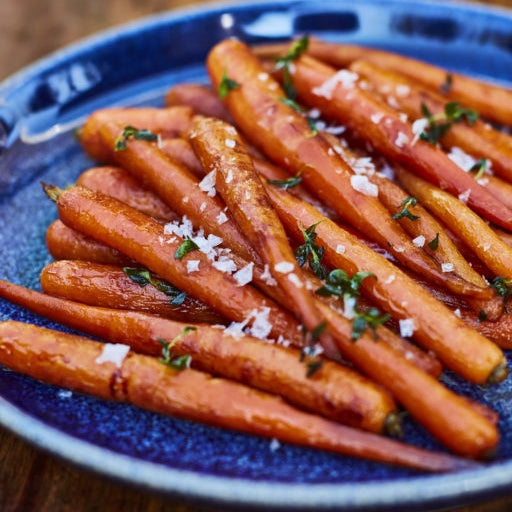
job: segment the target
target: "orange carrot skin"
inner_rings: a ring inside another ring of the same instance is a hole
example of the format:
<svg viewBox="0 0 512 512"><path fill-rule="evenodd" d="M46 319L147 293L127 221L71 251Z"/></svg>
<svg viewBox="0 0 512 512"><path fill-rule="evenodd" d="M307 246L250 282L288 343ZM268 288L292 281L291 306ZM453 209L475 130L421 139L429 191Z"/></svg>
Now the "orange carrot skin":
<svg viewBox="0 0 512 512"><path fill-rule="evenodd" d="M174 220L178 220L179 216L156 195L146 188L141 185L140 182L129 173L120 167L108 166L92 168L82 173L76 182L77 185L86 187L98 191L115 198L125 203L154 218L168 222Z"/></svg>
<svg viewBox="0 0 512 512"><path fill-rule="evenodd" d="M194 323L195 329L182 336L187 324L137 312L121 311L81 304L70 300L53 297L0 280L0 296L36 313L110 342L130 345L136 352L161 357L162 347L156 340L174 341L172 349L175 354L190 356L193 368L231 379L262 390L278 394L297 406L322 415L335 421L378 433L382 433L390 416L394 414L396 407L390 395L380 387L349 368L329 361L323 361L322 367L311 377L306 377L306 365L300 361L298 350L269 344L245 335L236 337L224 333L222 329Z"/></svg>
<svg viewBox="0 0 512 512"><path fill-rule="evenodd" d="M347 88L337 85L328 98L314 91L335 75L335 70L305 55L295 61L293 80L299 99L308 105L315 104L325 115L336 119L358 134L361 139L370 143L385 156L413 169L415 173L434 183L441 188L457 196L471 189L468 203L472 208L487 219L508 230L512 230L512 211L502 204L483 187L448 158L443 151L422 140L417 140L413 146L414 135L410 125L402 120L397 113L378 98L356 87ZM370 120L376 115L381 119L376 123Z"/></svg>
<svg viewBox="0 0 512 512"><path fill-rule="evenodd" d="M166 94L164 100L165 106L170 107L183 105L191 107L197 113L204 116L218 118L231 123L232 119L228 111L219 99L218 95L209 87L202 84L186 83L173 85Z"/></svg>
<svg viewBox="0 0 512 512"><path fill-rule="evenodd" d="M171 159L153 143L139 140L129 140L126 150L113 152L115 141L122 129L117 123L105 123L100 130L104 147L109 148L117 163L139 179L161 197L163 201L179 214L188 216L196 228L202 227L207 234L213 233L222 238L226 244L247 260L256 262L260 259L235 224L229 211L225 211L225 204L217 197L210 197L198 187L199 180L187 168ZM223 216L227 217L227 221L219 225L218 219Z"/></svg>
<svg viewBox="0 0 512 512"><path fill-rule="evenodd" d="M188 140L184 138L174 138L170 139L164 139L161 141L160 148L164 153L172 159L185 167L198 178L202 179L205 174L201 164L195 155Z"/></svg>
<svg viewBox="0 0 512 512"><path fill-rule="evenodd" d="M280 189L268 187L267 191L284 225L297 238L301 236L300 226L322 222L316 227L317 243L324 246L326 261L335 268L343 268L350 276L358 271L372 271L378 279L367 279L363 282L362 289L371 296L373 300L397 319L414 318L416 329L414 337L422 346L433 351L445 365L458 373L469 381L480 383L486 382L496 369L506 363L502 352L496 345L468 327L450 311L410 278L384 258L362 244L355 238L328 219L315 209ZM345 248L341 253L337 249L340 244ZM505 378L506 372L500 377Z"/></svg>
<svg viewBox="0 0 512 512"><path fill-rule="evenodd" d="M40 276L41 287L45 293L86 304L116 309L124 309L147 312L177 321L193 323L226 324L226 319L201 302L187 295L183 303L178 305L171 305L171 297L149 284L143 287L131 280L120 267L84 261L59 260L46 265L42 270Z"/></svg>
<svg viewBox="0 0 512 512"><path fill-rule="evenodd" d="M339 45L311 39L308 49L309 54L338 68L347 66L355 60L364 59L383 67L406 75L411 79L424 85L437 92L447 89L442 87L447 83L447 76L451 75L451 85L445 94L448 101L459 101L463 104L478 111L482 116L502 124L509 124L512 117L512 90L443 69L439 67L408 57L381 50L354 45Z"/></svg>
<svg viewBox="0 0 512 512"><path fill-rule="evenodd" d="M298 324L290 315L250 286L239 286L233 277L214 268L206 255L198 251L193 251L180 260L173 257L183 240L176 236L170 237L165 235L163 226L149 217L126 205L112 198L85 188L76 186L61 192L57 202L59 216L62 221L81 232L113 247L139 262L178 288L197 298L228 319L239 322L247 318L253 310L269 307L269 322L273 327L272 332L277 336L284 334L290 340L297 344L302 343ZM199 261L198 270L189 273L187 266L188 260Z"/></svg>
<svg viewBox="0 0 512 512"><path fill-rule="evenodd" d="M118 251L108 246L65 225L61 220L58 219L51 223L46 232L46 244L49 252L53 258L57 260L62 259L92 261L99 263L109 264L121 266L134 266L135 262Z"/></svg>
<svg viewBox="0 0 512 512"><path fill-rule="evenodd" d="M480 293L473 285L469 286L453 276L447 281L430 257L414 246L399 224L391 219L387 211L378 199L356 191L351 184L352 171L323 137L313 136L306 119L281 101L286 96L269 76L264 82L260 78L264 70L260 63L243 43L233 40L226 40L215 46L208 56L207 66L213 84L217 87L224 73L242 85L231 91L225 99L227 105L237 124L250 140L262 148L264 153L293 174L300 172L304 183L348 222L387 249L402 263L423 275L428 275L436 283L445 283L461 293Z"/></svg>
<svg viewBox="0 0 512 512"><path fill-rule="evenodd" d="M244 145L235 128L224 121L212 118L201 118L195 122L190 133L190 140L196 154L208 172L216 172L216 188L232 213L238 225L261 257L264 263L268 264L272 275L289 299L290 307L310 332L322 324L322 318L315 307L313 298L301 273L297 261L289 244L286 233L266 194L265 189L258 177L251 158L247 152ZM283 264L290 266L291 270L282 271L276 270ZM227 146L228 141L234 145L233 149Z"/></svg>
<svg viewBox="0 0 512 512"><path fill-rule="evenodd" d="M114 362L97 363L97 358L103 353L103 344L78 336L11 321L0 323L0 361L9 367L50 383L113 400L130 402L134 405L160 413L175 416L306 446L430 471L445 472L475 467L474 463L443 454L428 451L372 434L346 427L293 408L279 398L224 379L215 378L207 374L190 369L178 371L168 367L151 357L129 353L118 368Z"/></svg>
<svg viewBox="0 0 512 512"><path fill-rule="evenodd" d="M432 114L443 114L445 105L449 100L443 96L418 85L417 81L406 77L403 74L386 70L375 64L365 61L356 61L351 65L350 69L366 78L378 92L401 111L405 112L412 120L423 117L421 106L423 102ZM469 127L466 122L456 123L438 140L444 148L458 147L476 158L485 158L491 160L493 172L507 180L512 182L512 137L495 129L488 124L478 119ZM397 94L401 85L408 94ZM503 203L510 207L508 203ZM487 185L488 190L492 192Z"/></svg>
<svg viewBox="0 0 512 512"><path fill-rule="evenodd" d="M502 348L508 350L512 350L512 313L503 314L497 321L489 321L487 320L479 321L476 315L472 311L460 309L461 317L464 321L468 325L493 341Z"/></svg>
<svg viewBox="0 0 512 512"><path fill-rule="evenodd" d="M194 111L190 107L182 106L164 109L160 108L108 108L96 110L90 115L81 129L79 134L81 144L86 153L95 161L106 164L113 163L111 152L105 148L99 136L99 129L105 122L115 122L123 127L132 126L137 129L146 129L163 137L175 137L188 128L194 115Z"/></svg>

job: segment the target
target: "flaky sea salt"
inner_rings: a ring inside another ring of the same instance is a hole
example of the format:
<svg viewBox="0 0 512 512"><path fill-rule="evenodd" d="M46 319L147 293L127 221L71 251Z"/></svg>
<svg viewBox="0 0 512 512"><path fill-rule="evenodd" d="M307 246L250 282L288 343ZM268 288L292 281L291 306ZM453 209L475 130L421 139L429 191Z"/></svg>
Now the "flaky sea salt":
<svg viewBox="0 0 512 512"><path fill-rule="evenodd" d="M115 363L116 367L120 368L130 349L128 345L123 344L119 344L105 343L103 346L102 352L95 360L96 364L101 364L109 362Z"/></svg>
<svg viewBox="0 0 512 512"><path fill-rule="evenodd" d="M399 325L400 333L401 337L411 337L416 329L415 323L413 318L405 318L407 319L403 319L399 320Z"/></svg>
<svg viewBox="0 0 512 512"><path fill-rule="evenodd" d="M363 175L352 175L350 178L350 182L353 189L364 194L368 196L374 197L378 197L378 187L374 184L369 181L367 176Z"/></svg>

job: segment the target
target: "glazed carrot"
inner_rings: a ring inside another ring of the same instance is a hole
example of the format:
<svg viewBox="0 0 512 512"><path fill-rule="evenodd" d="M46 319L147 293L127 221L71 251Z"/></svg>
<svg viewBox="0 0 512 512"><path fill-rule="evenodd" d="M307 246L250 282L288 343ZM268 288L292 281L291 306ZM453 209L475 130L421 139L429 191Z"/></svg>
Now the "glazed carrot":
<svg viewBox="0 0 512 512"><path fill-rule="evenodd" d="M50 383L112 400L129 402L137 406L164 414L172 415L217 426L277 439L282 441L385 462L405 465L428 471L453 471L476 466L472 462L418 448L366 432L356 430L298 410L287 404L280 398L239 384L190 369L179 371L164 365L154 358L125 351L124 345L107 345L78 336L11 321L0 323L0 360L4 365ZM116 352L117 358L108 358L109 352Z"/></svg>
<svg viewBox="0 0 512 512"><path fill-rule="evenodd" d="M144 268L136 267L128 267L127 273L120 267L86 261L60 260L46 265L42 270L40 276L41 287L45 293L90 305L119 309L147 312L182 322L197 323L225 324L226 320L203 303L179 290L164 283L156 276L150 276L159 288L140 276ZM130 268L132 274L142 285L129 278Z"/></svg>
<svg viewBox="0 0 512 512"><path fill-rule="evenodd" d="M387 70L375 64L365 61L356 61L351 65L350 69L367 79L378 93L386 99L391 106L407 114L411 120L423 118L422 105L425 105L431 114L441 116L445 115L445 107L449 100L441 95L433 92L407 77L399 73ZM466 122L452 124L449 130L439 138L439 143L446 148L458 147L476 158L485 158L491 162L493 172L507 180L512 182L512 136L494 129L491 125L477 118L470 126Z"/></svg>
<svg viewBox="0 0 512 512"><path fill-rule="evenodd" d="M410 124L401 119L400 115L376 96L359 88L354 82L359 78L357 74L344 70L337 73L334 69L306 55L294 61L293 83L299 98L307 105L315 104L326 116L334 118L345 125L364 141L370 143L375 149L386 157L407 166L418 175L456 196L470 191L469 206L487 219L506 229L512 230L512 211L498 201L470 175L458 167L442 150L431 144L416 137ZM345 75L340 73L349 73L350 81L343 82Z"/></svg>
<svg viewBox="0 0 512 512"><path fill-rule="evenodd" d="M501 202L507 206L507 207L512 208L512 183L493 175L486 174L480 179L480 183L487 188L487 190ZM477 161L474 165L478 165Z"/></svg>
<svg viewBox="0 0 512 512"><path fill-rule="evenodd" d="M402 168L397 168L396 172L404 187L436 215L443 220L444 224L467 244L484 264L496 274L508 278L512 278L512 249L497 236L484 221L462 202L431 184L413 175Z"/></svg>
<svg viewBox="0 0 512 512"><path fill-rule="evenodd" d="M185 240L176 234L167 234L164 227L149 217L109 196L81 187L75 186L62 191L50 186L45 186L47 193L56 199L59 216L64 223L118 250L141 264L173 285L205 303L228 319L239 322L252 318L256 314L256 318L249 325L257 321L260 317L265 317L266 331L273 335L285 334L288 339L296 344L301 344L301 335L298 323L286 312L251 286L244 285L229 273L217 269L205 253L196 249L180 258L175 257L177 251L182 247Z"/></svg>
<svg viewBox="0 0 512 512"><path fill-rule="evenodd" d="M179 106L189 106L197 113L204 116L222 119L228 122L232 122L230 114L223 104L219 99L218 95L208 86L203 84L187 83L173 85L167 92L164 100L166 107Z"/></svg>
<svg viewBox="0 0 512 512"><path fill-rule="evenodd" d="M130 140L127 144L125 150L114 152L115 141L123 129L120 125L113 123L105 123L100 127L101 139L105 148L110 148L111 153L117 164L121 166L139 179L161 197L163 201L179 214L187 216L192 222L196 229L203 228L207 234L213 234L222 238L225 244L232 248L239 254L248 260L257 262L259 258L237 226L222 200L215 196L215 190L213 184L207 182L201 182L184 166L172 160L152 142L140 140ZM204 184L202 189L200 183Z"/></svg>
<svg viewBox="0 0 512 512"><path fill-rule="evenodd" d="M461 309L460 312L461 317L465 323L485 336L493 341L502 348L508 350L512 350L512 315L509 313L503 314L497 321L479 320L477 316L472 311Z"/></svg>
<svg viewBox="0 0 512 512"><path fill-rule="evenodd" d="M108 246L97 241L93 238L85 235L67 226L58 219L51 223L46 232L46 242L47 248L51 256L57 260L62 259L92 261L99 263L118 265L134 265L134 261L124 255L115 249Z"/></svg>
<svg viewBox="0 0 512 512"><path fill-rule="evenodd" d="M131 126L158 134L162 137L175 137L188 128L194 114L190 107L180 106L165 109L159 108L107 108L94 111L88 118L80 131L79 135L81 144L86 153L95 161L103 163L112 163L111 153L105 149L99 137L99 127L106 122L118 122L122 127Z"/></svg>
<svg viewBox="0 0 512 512"><path fill-rule="evenodd" d="M364 59L384 68L404 74L417 83L421 83L437 92L444 92L445 97L449 100L459 101L463 104L476 110L484 117L502 124L509 124L512 117L512 91L508 88L459 74L419 60L385 51L361 46L329 43L311 38L308 50L309 54L338 68L345 67L355 60Z"/></svg>
<svg viewBox="0 0 512 512"><path fill-rule="evenodd" d="M286 98L277 83L267 74L258 60L242 42L232 39L221 42L212 49L206 62L212 83L217 87L225 75L241 85L230 92L224 100L237 124L247 137L263 150L266 155L294 175L300 172L304 183L326 203L336 210L341 217L391 252L399 261L421 274L429 276L434 282L445 283L461 293L480 293L476 287L452 276L448 280L442 275L435 262L422 251L414 246L399 224L390 219L387 211L377 198L367 194L374 194L374 188L363 187L363 192L356 190L358 181L351 169L322 137L314 136L306 119L291 107L283 102Z"/></svg>
<svg viewBox="0 0 512 512"><path fill-rule="evenodd" d="M89 306L61 298L57 298L0 280L0 296L45 317L113 343L129 344L136 352L156 356L162 356L162 346L158 339L172 343L172 352L178 356L189 356L193 368L238 381L250 386L279 395L296 406L327 417L335 421L378 433L386 432L396 434L400 431L400 421L395 413L396 407L393 400L386 391L347 367L327 360L322 360L322 366L310 377L306 377L307 365L300 360L300 352L296 349L266 343L241 333L235 336L221 328L194 323L194 329L186 329L190 324L174 321L143 313Z"/></svg>
<svg viewBox="0 0 512 512"><path fill-rule="evenodd" d="M183 138L170 138L161 140L160 148L164 153L172 159L185 167L196 176L201 178L204 177L205 173L199 161L195 155L187 139Z"/></svg>
<svg viewBox="0 0 512 512"><path fill-rule="evenodd" d="M82 173L76 182L77 185L86 187L103 193L111 196L125 203L154 218L165 221L178 220L179 216L156 195L148 189L144 187L129 173L120 167L108 166L92 168Z"/></svg>
<svg viewBox="0 0 512 512"><path fill-rule="evenodd" d="M248 153L236 129L224 121L212 118L199 118L194 123L188 138L205 171L216 173L216 188L228 207L240 228L260 256L263 262L269 266L270 272L287 297L290 304L289 308L298 316L309 332L313 332L321 325L323 320L315 306L313 298L301 273L298 263L290 246L284 229L269 200Z"/></svg>
<svg viewBox="0 0 512 512"><path fill-rule="evenodd" d="M284 225L296 238L300 240L302 226L316 224L317 244L324 246L326 262L334 268L342 268L351 276L358 271L371 271L377 278L363 281L362 290L396 319L411 319L414 325L413 338L424 347L433 351L446 366L470 381L479 383L503 380L507 375L506 362L502 352L496 345L468 327L450 311L410 278L383 257L368 248L347 232L321 214L318 210L276 187L267 187L267 192Z"/></svg>

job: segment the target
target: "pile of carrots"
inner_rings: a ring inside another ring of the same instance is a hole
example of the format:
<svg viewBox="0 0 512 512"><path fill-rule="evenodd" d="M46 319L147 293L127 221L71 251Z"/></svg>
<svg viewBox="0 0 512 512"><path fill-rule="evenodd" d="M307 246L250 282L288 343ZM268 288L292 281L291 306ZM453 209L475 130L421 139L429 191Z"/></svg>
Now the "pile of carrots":
<svg viewBox="0 0 512 512"><path fill-rule="evenodd" d="M12 321L0 322L0 363L41 380L108 399L126 401L151 410L303 445L437 473L472 468L495 453L499 440L496 412L446 388L438 379L444 367L475 384L499 385L509 373L503 350L512 348L511 319L506 303L512 295L512 138L503 126L511 118L503 106L512 105L512 91L449 72L418 61L372 49L302 38L286 44L251 47L235 39L221 41L209 53L206 64L212 86L179 83L167 92L164 108L108 108L92 112L78 134L84 151L101 166L88 169L67 189L43 183L46 194L56 203L59 217L47 230L47 248L55 260L41 271L42 293L0 280L1 297L105 342ZM400 410L404 409L449 450L445 453L426 450L395 439L401 435Z"/></svg>

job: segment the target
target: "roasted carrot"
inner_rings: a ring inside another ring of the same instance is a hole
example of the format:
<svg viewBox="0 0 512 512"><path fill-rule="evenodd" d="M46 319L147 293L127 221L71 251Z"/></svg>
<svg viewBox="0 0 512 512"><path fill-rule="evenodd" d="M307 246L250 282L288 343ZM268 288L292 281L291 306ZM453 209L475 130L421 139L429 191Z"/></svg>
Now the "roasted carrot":
<svg viewBox="0 0 512 512"><path fill-rule="evenodd" d="M377 65L366 61L356 61L351 65L350 69L367 79L378 93L387 100L389 105L407 114L412 121L424 117L424 106L434 116L438 116L442 119L445 115L445 110L448 100L441 95L421 86L415 81L399 73L384 69ZM493 172L507 180L512 182L512 136L497 130L480 119L476 119L469 125L464 122L453 123L448 130L439 137L438 141L446 150L455 147L460 148L476 158L484 158L491 163Z"/></svg>
<svg viewBox="0 0 512 512"><path fill-rule="evenodd" d="M47 382L98 396L105 399L130 402L137 406L160 413L172 415L217 426L277 439L282 441L385 462L404 465L427 471L452 471L475 467L475 463L444 454L432 452L369 433L356 430L298 410L287 404L280 398L239 384L190 369L179 371L164 365L154 358L127 352L124 345L107 345L78 336L12 321L0 323L0 362L6 366ZM117 357L108 357L113 351Z"/></svg>
<svg viewBox="0 0 512 512"><path fill-rule="evenodd" d="M406 75L417 83L422 83L434 91L443 93L447 99L458 101L467 106L477 110L482 116L502 124L509 124L512 117L512 91L504 87L443 69L439 67L416 59L377 49L360 46L330 43L311 38L308 50L309 54L338 68L348 66L351 62L361 59L369 61L387 69L395 71Z"/></svg>
<svg viewBox="0 0 512 512"><path fill-rule="evenodd" d="M219 99L218 95L208 86L203 84L187 83L173 85L167 92L164 100L166 107L179 106L189 106L197 113L204 116L222 119L228 122L232 122L231 117L228 111Z"/></svg>
<svg viewBox="0 0 512 512"><path fill-rule="evenodd" d="M256 313L256 322L261 315L266 318L267 333L277 336L286 332L287 338L297 344L301 344L301 335L299 325L291 315L282 309L251 286L244 285L229 273L217 269L205 253L195 250L179 258L176 253L182 250L184 239L176 234L170 235L166 234L164 226L138 211L113 198L83 187L74 186L63 191L47 185L45 189L49 195L56 199L59 216L64 223L118 250L141 264L178 288L197 298L228 319L239 322L252 318Z"/></svg>
<svg viewBox="0 0 512 512"><path fill-rule="evenodd" d="M456 196L470 191L468 205L487 219L506 229L512 230L512 211L498 201L470 175L461 169L440 149L428 142L416 138L409 123L401 119L400 115L375 95L361 89L353 82L360 77L350 71L350 82L343 82L346 69L337 73L334 69L304 54L294 62L293 82L299 98L307 105L315 104L327 117L334 118L345 125L362 140L368 143L385 156L408 167L418 175Z"/></svg>
<svg viewBox="0 0 512 512"><path fill-rule="evenodd" d="M146 312L183 322L196 323L225 324L227 320L201 302L164 282L156 276L146 276L144 267L127 267L125 271L120 267L95 263L88 261L59 260L46 265L42 270L40 276L41 287L45 293L90 305L119 309L125 309Z"/></svg>
<svg viewBox="0 0 512 512"><path fill-rule="evenodd" d="M445 225L466 243L484 264L496 274L508 278L512 278L512 248L502 241L486 223L467 206L462 202L431 184L413 175L402 168L397 168L396 172L404 187L432 212L442 219Z"/></svg>
<svg viewBox="0 0 512 512"><path fill-rule="evenodd" d="M77 185L83 186L103 193L111 196L129 205L154 218L165 221L178 220L179 216L156 195L148 189L144 187L129 173L120 167L108 166L92 168L81 174L76 182Z"/></svg>
<svg viewBox="0 0 512 512"><path fill-rule="evenodd" d="M169 138L161 140L160 149L173 160L181 164L196 176L201 178L204 177L205 173L199 161L195 155L187 139L183 138Z"/></svg>
<svg viewBox="0 0 512 512"><path fill-rule="evenodd" d="M472 382L501 381L507 376L506 362L500 349L494 344L468 327L450 311L410 278L383 257L368 248L347 232L321 214L319 211L295 197L276 187L267 187L267 192L284 225L298 240L302 235L302 226L316 225L317 243L324 247L326 261L334 268L343 268L350 276L359 271L371 271L377 278L364 280L361 287L372 299L396 319L410 319L414 325L413 338L426 348L433 350L445 365Z"/></svg>
<svg viewBox="0 0 512 512"><path fill-rule="evenodd" d="M512 350L512 314L508 313L502 314L497 321L492 321L480 319L478 317L474 312L466 309L460 309L458 312L465 323L493 341L502 348L508 350Z"/></svg>
<svg viewBox="0 0 512 512"><path fill-rule="evenodd" d="M68 227L58 219L51 223L46 232L46 243L48 251L53 258L58 260L62 259L92 261L99 263L118 265L134 265L134 260L127 257L115 249L99 242L94 239Z"/></svg>
<svg viewBox="0 0 512 512"><path fill-rule="evenodd" d="M289 309L295 312L310 333L314 332L324 322L315 305L313 298L302 275L283 226L273 208L255 169L253 163L235 127L221 120L203 117L196 120L190 132L189 138L196 154L207 172L216 173L216 188L228 207L240 228L260 256L263 262L268 265L272 275L287 297L290 304Z"/></svg>
<svg viewBox="0 0 512 512"><path fill-rule="evenodd" d="M363 192L356 190L358 181L354 181L354 173L325 139L314 135L306 119L283 101L286 97L276 82L267 74L258 60L242 42L231 39L217 44L211 51L207 60L207 67L214 86L218 87L224 75L241 85L230 92L225 99L227 105L238 126L250 140L260 147L267 156L285 168L293 175L300 172L304 183L348 222L387 249L402 263L438 283L445 283L462 293L478 294L476 287L456 278L443 276L435 262L413 244L398 223L389 218L387 211L377 198L367 194L374 194L374 188L362 187Z"/></svg>

